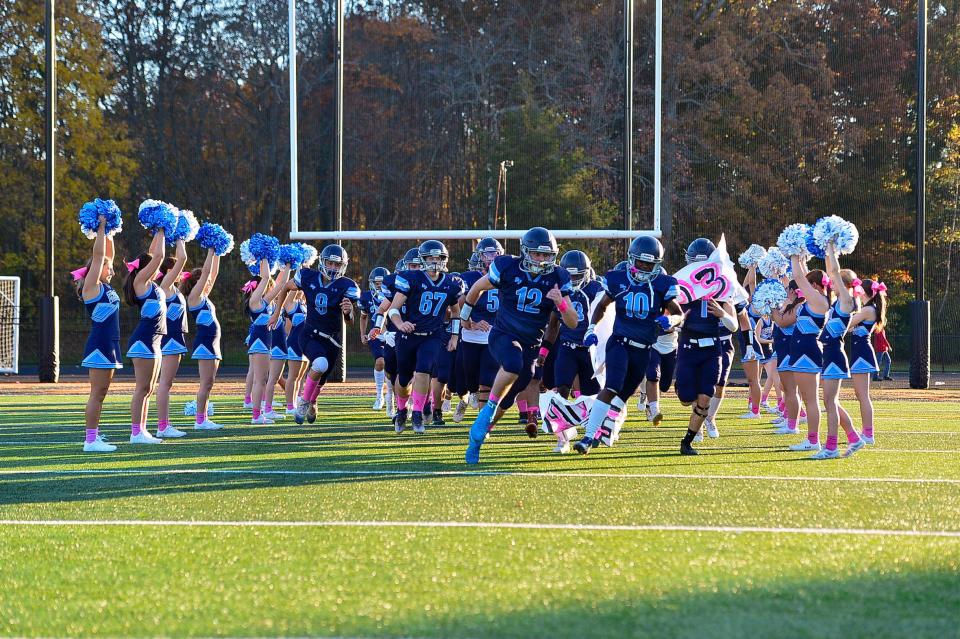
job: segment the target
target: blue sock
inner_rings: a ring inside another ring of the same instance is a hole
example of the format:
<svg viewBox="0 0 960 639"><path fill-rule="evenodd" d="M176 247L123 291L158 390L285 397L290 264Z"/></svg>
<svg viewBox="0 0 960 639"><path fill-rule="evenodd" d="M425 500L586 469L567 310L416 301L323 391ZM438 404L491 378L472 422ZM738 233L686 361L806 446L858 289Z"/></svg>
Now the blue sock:
<svg viewBox="0 0 960 639"><path fill-rule="evenodd" d="M489 424L497 409L497 404L492 402L488 401L479 412L477 417L470 429L470 436L473 441L483 441L489 429Z"/></svg>

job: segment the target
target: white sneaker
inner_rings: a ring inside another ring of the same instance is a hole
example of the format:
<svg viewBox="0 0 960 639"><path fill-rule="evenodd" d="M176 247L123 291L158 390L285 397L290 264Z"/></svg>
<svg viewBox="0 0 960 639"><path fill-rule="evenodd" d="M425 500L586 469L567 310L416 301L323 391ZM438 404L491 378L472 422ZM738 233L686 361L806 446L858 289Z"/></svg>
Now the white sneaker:
<svg viewBox="0 0 960 639"><path fill-rule="evenodd" d="M845 458L851 457L854 454L859 450L865 446L865 442L862 436L857 442L853 443L849 443L842 456Z"/></svg>
<svg viewBox="0 0 960 639"><path fill-rule="evenodd" d="M471 408L475 409L479 409L479 402L477 397L475 394L471 393L469 397L469 404Z"/></svg>
<svg viewBox="0 0 960 639"><path fill-rule="evenodd" d="M752 411L748 411L748 412L740 416L739 419L759 419L760 415L759 413L754 414Z"/></svg>
<svg viewBox="0 0 960 639"><path fill-rule="evenodd" d="M172 426L168 426L167 428L162 431L157 430L157 437L162 438L179 438L185 436L187 433Z"/></svg>
<svg viewBox="0 0 960 639"><path fill-rule="evenodd" d="M218 430L223 428L223 425L215 423L208 419L206 419L203 423L199 424L194 423L194 430Z"/></svg>
<svg viewBox="0 0 960 639"><path fill-rule="evenodd" d="M442 412L445 414L449 413L451 410L451 400L449 399L445 399L442 403L441 408Z"/></svg>
<svg viewBox="0 0 960 639"><path fill-rule="evenodd" d="M425 431L425 427L424 423L419 425L414 425L413 428L413 432L416 434L425 434L426 430Z"/></svg>
<svg viewBox="0 0 960 639"><path fill-rule="evenodd" d="M150 434L148 430L144 428L138 435L131 435L129 441L132 444L160 444L163 440Z"/></svg>
<svg viewBox="0 0 960 639"><path fill-rule="evenodd" d="M773 406L766 402L761 402L760 407L769 413L774 414L778 413L776 406Z"/></svg>
<svg viewBox="0 0 960 639"><path fill-rule="evenodd" d="M462 400L458 402L458 404L453 416L453 421L456 423L460 423L463 421L468 404Z"/></svg>
<svg viewBox="0 0 960 639"><path fill-rule="evenodd" d="M278 413L273 410L262 414L264 417L275 422L276 421L284 420L287 416L284 414Z"/></svg>
<svg viewBox="0 0 960 639"><path fill-rule="evenodd" d="M294 416L296 413L296 409L291 409L287 408L284 412L285 416Z"/></svg>
<svg viewBox="0 0 960 639"><path fill-rule="evenodd" d="M83 452L111 452L115 451L117 447L102 440L98 437L92 442L85 442L83 446Z"/></svg>
<svg viewBox="0 0 960 639"><path fill-rule="evenodd" d="M698 443L703 441L703 429L701 428L696 434L692 441L695 443Z"/></svg>
<svg viewBox="0 0 960 639"><path fill-rule="evenodd" d="M785 417L779 416L775 418L769 422L773 425L776 425L785 424L787 420Z"/></svg>
<svg viewBox="0 0 960 639"><path fill-rule="evenodd" d="M704 426L706 426L707 434L710 438L719 438L720 435L719 430L715 422L711 420L705 420Z"/></svg>
<svg viewBox="0 0 960 639"><path fill-rule="evenodd" d="M829 450L829 449L823 448L810 457L810 459L815 460L822 460L839 458L840 454L838 449Z"/></svg>
<svg viewBox="0 0 960 639"><path fill-rule="evenodd" d="M866 445L874 445L875 441L874 436L870 436L862 435L861 433L861 441Z"/></svg>
<svg viewBox="0 0 960 639"><path fill-rule="evenodd" d="M654 418L654 414L651 406L644 404L643 403L642 407L638 401L638 410L644 411L646 418L647 422L653 422Z"/></svg>
<svg viewBox="0 0 960 639"><path fill-rule="evenodd" d="M799 433L798 429L790 429L788 426L784 425L774 431L774 434L779 435L795 435Z"/></svg>
<svg viewBox="0 0 960 639"><path fill-rule="evenodd" d="M254 418L250 421L252 425L263 425L274 424L275 422L267 417L266 414L261 414L258 418Z"/></svg>
<svg viewBox="0 0 960 639"><path fill-rule="evenodd" d="M309 406L309 402L301 397L297 397L297 403L296 408L294 412L295 420L297 424L302 424L304 420L308 410Z"/></svg>
<svg viewBox="0 0 960 639"><path fill-rule="evenodd" d="M249 410L253 408L253 403L251 402L244 401L243 406L243 408Z"/></svg>
<svg viewBox="0 0 960 639"><path fill-rule="evenodd" d="M818 443L812 444L806 438L803 441L797 444L792 445L788 448L792 451L818 451L822 450L822 446Z"/></svg>
<svg viewBox="0 0 960 639"><path fill-rule="evenodd" d="M638 411L642 412L647 410L648 406L646 400L646 396L642 393L638 399L637 406Z"/></svg>
<svg viewBox="0 0 960 639"><path fill-rule="evenodd" d="M558 441L556 447L551 452L559 454L568 454L571 450L570 443L565 441L563 442Z"/></svg>
<svg viewBox="0 0 960 639"><path fill-rule="evenodd" d="M375 411L381 411L384 407L384 398L378 395L371 409Z"/></svg>
<svg viewBox="0 0 960 639"><path fill-rule="evenodd" d="M396 412L396 403L391 399L387 401L386 410L386 417L391 419L395 416Z"/></svg>

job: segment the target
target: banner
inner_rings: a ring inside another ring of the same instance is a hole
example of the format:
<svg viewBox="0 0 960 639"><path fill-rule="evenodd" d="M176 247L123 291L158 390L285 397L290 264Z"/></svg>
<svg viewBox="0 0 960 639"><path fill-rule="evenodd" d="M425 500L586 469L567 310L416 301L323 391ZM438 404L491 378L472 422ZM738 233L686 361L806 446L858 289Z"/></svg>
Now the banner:
<svg viewBox="0 0 960 639"><path fill-rule="evenodd" d="M729 301L734 304L748 301L749 295L739 282L734 266L726 250L725 239L722 235L715 250L707 260L689 264L672 275L678 280L679 295L676 302L682 304L701 299L711 299L721 302Z"/></svg>

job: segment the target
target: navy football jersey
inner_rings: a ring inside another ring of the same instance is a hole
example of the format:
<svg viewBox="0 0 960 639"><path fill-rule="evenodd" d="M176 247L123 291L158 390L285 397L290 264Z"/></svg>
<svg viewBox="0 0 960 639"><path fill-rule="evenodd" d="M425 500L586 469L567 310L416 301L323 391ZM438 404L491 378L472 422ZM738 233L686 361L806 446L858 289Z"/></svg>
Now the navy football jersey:
<svg viewBox="0 0 960 639"><path fill-rule="evenodd" d="M578 322L577 327L573 329L568 328L561 318L558 339L559 342L573 342L577 344L581 344L584 338L585 334L590 322L590 303L591 297L582 289L571 293L570 298L572 304L577 314Z"/></svg>
<svg viewBox="0 0 960 639"><path fill-rule="evenodd" d="M556 308L554 302L547 298L547 293L556 286L563 295L570 295L573 291L568 271L555 267L551 272L536 276L521 269L522 258L511 256L499 256L491 265L488 274L489 281L497 288L499 307L496 317L495 327L504 333L516 338L525 346L535 345L542 340L545 328L551 314Z"/></svg>
<svg viewBox="0 0 960 639"><path fill-rule="evenodd" d="M616 314L612 334L645 344L652 344L657 341L658 329L656 318L663 314L668 302L675 299L678 294L677 279L663 273L646 283L635 283L628 275L626 271L609 271L604 279L605 293L615 301Z"/></svg>
<svg viewBox="0 0 960 639"><path fill-rule="evenodd" d="M697 337L719 337L728 336L732 333L723 325L720 319L710 314L708 310L708 302L705 298L683 304L682 309L686 315L682 328L682 333ZM737 312L745 308L744 304L737 304L735 308Z"/></svg>
<svg viewBox="0 0 960 639"><path fill-rule="evenodd" d="M360 296L359 305L361 312L372 317L376 315L379 307L382 301L382 297L369 290L364 290Z"/></svg>
<svg viewBox="0 0 960 639"><path fill-rule="evenodd" d="M591 303L602 293L604 292L604 287L602 279L593 279L581 288Z"/></svg>
<svg viewBox="0 0 960 639"><path fill-rule="evenodd" d="M293 280L304 293L306 298L307 312L305 326L308 331L317 330L328 335L338 336L342 326L343 316L340 305L344 298L348 299L355 304L360 300L360 289L353 280L343 277L334 280L326 285L323 284L321 273L314 269L300 269Z"/></svg>
<svg viewBox="0 0 960 639"><path fill-rule="evenodd" d="M478 298L470 317L473 322L485 321L492 326L495 321L497 312L499 309L499 292L496 288L488 291L484 291ZM465 281L467 292L471 288L474 283L483 277L484 274L479 271L471 271L462 274L461 278Z"/></svg>
<svg viewBox="0 0 960 639"><path fill-rule="evenodd" d="M403 271L396 275L394 286L397 293L403 294L406 298L405 306L407 311L402 317L415 325L415 333L431 333L443 330L448 308L457 304L461 296L465 293L464 282L458 275L441 274L437 281L432 281L425 271Z"/></svg>

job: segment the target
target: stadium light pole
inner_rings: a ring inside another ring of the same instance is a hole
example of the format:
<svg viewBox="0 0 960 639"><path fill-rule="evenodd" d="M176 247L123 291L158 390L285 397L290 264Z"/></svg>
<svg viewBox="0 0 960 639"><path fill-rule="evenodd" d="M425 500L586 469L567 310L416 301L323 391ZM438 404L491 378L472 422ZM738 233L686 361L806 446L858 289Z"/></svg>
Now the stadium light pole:
<svg viewBox="0 0 960 639"><path fill-rule="evenodd" d="M335 79L335 152L334 165L335 169L334 184L334 207L336 230L341 233L343 229L343 126L344 104L343 98L344 88L344 25L345 13L344 0L337 0ZM341 342L343 346L340 367L335 376L340 382L346 382L347 376L347 353L346 344L347 334L346 321L341 328Z"/></svg>
<svg viewBox="0 0 960 639"><path fill-rule="evenodd" d="M39 360L38 365L39 381L45 383L56 383L59 378L59 326L58 299L55 293L54 258L54 239L56 128L55 116L56 98L56 41L54 0L46 0L45 5L45 195L45 285L46 293L40 300Z"/></svg>
<svg viewBox="0 0 960 639"><path fill-rule="evenodd" d="M916 118L917 123L916 152L916 175L915 184L916 208L915 299L910 305L911 327L911 354L909 384L911 388L924 389L929 387L930 367L930 323L929 302L925 298L925 199L926 177L926 108L927 4L926 0L918 0L917 75L917 95Z"/></svg>
<svg viewBox="0 0 960 639"><path fill-rule="evenodd" d="M624 0L624 32L623 36L624 56L624 80L623 178L622 206L626 230L632 230L634 226L633 213L633 92L634 58L633 54L634 26L634 0Z"/></svg>

